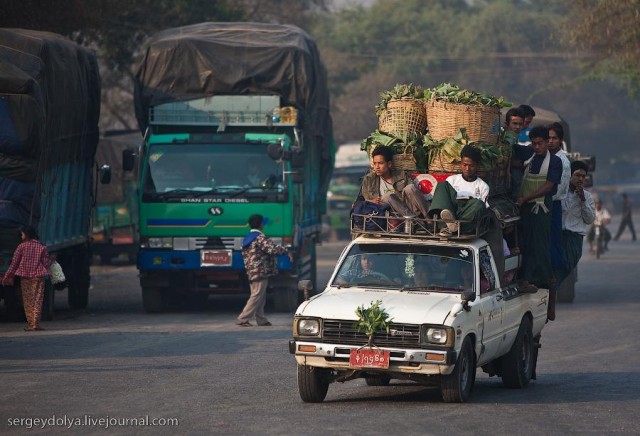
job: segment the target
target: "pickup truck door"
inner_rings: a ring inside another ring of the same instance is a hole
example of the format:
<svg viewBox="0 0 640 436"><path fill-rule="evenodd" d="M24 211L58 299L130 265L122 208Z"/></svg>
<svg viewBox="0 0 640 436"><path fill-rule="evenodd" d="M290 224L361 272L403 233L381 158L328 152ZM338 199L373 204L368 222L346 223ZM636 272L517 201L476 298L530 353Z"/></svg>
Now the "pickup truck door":
<svg viewBox="0 0 640 436"><path fill-rule="evenodd" d="M494 273L492 277L486 277L486 275L479 266L481 260L477 263L476 272L480 298L480 309L482 316L483 329L481 338L483 349L478 359L478 363L481 364L493 359L498 354L504 340L503 336L504 330L503 324L504 310L504 297L501 291L497 285L495 274L496 269L489 250L485 249L480 249L480 259L484 259L485 267L491 267ZM486 264L489 259L490 265Z"/></svg>

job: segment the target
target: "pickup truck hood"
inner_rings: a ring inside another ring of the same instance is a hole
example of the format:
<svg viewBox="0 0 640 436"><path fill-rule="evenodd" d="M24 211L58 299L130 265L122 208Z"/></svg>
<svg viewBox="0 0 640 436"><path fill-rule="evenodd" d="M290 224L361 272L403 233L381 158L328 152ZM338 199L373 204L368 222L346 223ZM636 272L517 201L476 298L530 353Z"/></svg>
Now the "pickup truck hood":
<svg viewBox="0 0 640 436"><path fill-rule="evenodd" d="M350 289L329 288L322 293L303 303L296 311L296 315L315 317L326 319L357 320L355 312L359 306L369 307L372 301L381 300L383 308L388 312L394 323L413 324L443 324L453 305L460 302L460 295L456 294L417 292L405 292L386 290L356 288Z"/></svg>

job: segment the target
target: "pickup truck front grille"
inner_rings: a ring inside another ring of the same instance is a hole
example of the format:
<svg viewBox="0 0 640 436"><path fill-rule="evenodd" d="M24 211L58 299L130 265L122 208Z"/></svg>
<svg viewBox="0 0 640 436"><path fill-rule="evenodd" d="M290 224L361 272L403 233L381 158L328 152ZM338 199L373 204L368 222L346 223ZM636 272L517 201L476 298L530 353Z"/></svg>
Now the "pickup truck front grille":
<svg viewBox="0 0 640 436"><path fill-rule="evenodd" d="M362 332L358 332L355 326L356 321L334 320L323 320L323 341L328 343L352 345L365 345L368 340L367 335ZM402 324L391 324L389 333L378 333L374 335L374 344L378 346L405 347L420 348L420 329L419 325Z"/></svg>

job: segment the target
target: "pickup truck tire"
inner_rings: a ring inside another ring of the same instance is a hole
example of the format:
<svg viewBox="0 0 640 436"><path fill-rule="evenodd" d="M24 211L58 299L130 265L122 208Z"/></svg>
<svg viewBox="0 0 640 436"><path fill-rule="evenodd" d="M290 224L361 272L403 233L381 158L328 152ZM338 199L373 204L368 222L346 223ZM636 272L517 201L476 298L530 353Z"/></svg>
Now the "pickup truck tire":
<svg viewBox="0 0 640 436"><path fill-rule="evenodd" d="M162 312L165 307L165 300L162 288L154 287L142 287L142 300L144 309L148 313L155 313Z"/></svg>
<svg viewBox="0 0 640 436"><path fill-rule="evenodd" d="M370 386L388 386L390 383L390 377L385 375L379 375L381 376L366 378L365 380L367 385Z"/></svg>
<svg viewBox="0 0 640 436"><path fill-rule="evenodd" d="M475 357L470 337L465 337L453 372L449 375L442 376L441 381L441 390L443 401L447 403L462 403L468 401L475 382L476 367Z"/></svg>
<svg viewBox="0 0 640 436"><path fill-rule="evenodd" d="M502 379L505 386L511 388L523 388L527 386L531 379L534 367L535 359L533 344L532 327L531 320L525 316L522 320L515 340L510 350L502 359Z"/></svg>
<svg viewBox="0 0 640 436"><path fill-rule="evenodd" d="M327 375L327 370L320 368L297 364L297 379L299 394L302 400L309 403L318 403L324 401L325 398L328 391L329 381Z"/></svg>
<svg viewBox="0 0 640 436"><path fill-rule="evenodd" d="M273 294L274 307L276 311L280 312L289 313L293 313L299 305L299 293L297 289L293 287L287 286L279 287L274 289Z"/></svg>

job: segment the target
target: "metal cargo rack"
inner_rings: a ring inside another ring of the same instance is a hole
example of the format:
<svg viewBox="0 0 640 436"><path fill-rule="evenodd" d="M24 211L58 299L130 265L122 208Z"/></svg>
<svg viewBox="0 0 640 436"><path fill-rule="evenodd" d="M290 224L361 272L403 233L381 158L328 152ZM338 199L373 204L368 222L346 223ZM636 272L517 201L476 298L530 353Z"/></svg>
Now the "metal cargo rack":
<svg viewBox="0 0 640 436"><path fill-rule="evenodd" d="M473 232L469 233L463 233L460 229L463 224L471 224L473 221L455 220L446 220L437 218L427 219L389 215L366 215L352 214L351 223L351 233L353 238L363 235L367 235L396 238L405 238L409 236L412 238L436 240L470 240L482 237L490 230L491 222L491 216L485 215L477 221ZM448 235L441 235L440 230L450 223L457 223L458 230ZM355 223L353 218L360 218L362 223Z"/></svg>

